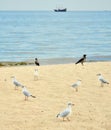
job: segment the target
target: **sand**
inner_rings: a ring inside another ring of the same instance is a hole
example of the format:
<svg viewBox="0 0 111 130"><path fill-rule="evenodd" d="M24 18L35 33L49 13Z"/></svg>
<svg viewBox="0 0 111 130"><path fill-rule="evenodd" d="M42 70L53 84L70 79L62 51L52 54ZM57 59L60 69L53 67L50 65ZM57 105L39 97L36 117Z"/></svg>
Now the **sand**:
<svg viewBox="0 0 111 130"><path fill-rule="evenodd" d="M4 67L0 67L0 130L111 130L111 84L108 85L104 85L104 87L100 87L100 83L96 74L100 73L111 83L111 62L88 62L83 66L80 64L77 65L73 64L48 65L38 66L40 67L32 66L22 66ZM16 79L24 85L28 87L27 88L32 94L36 96L36 99L29 97L29 101L25 101L22 92L21 88L18 88L18 90L14 90L14 86L12 83L11 76L16 76ZM56 118L57 114L66 108L68 102L71 102L75 104L72 109L72 114L70 117L70 121L64 121L60 118ZM83 80L79 87L79 91L77 93L71 86L72 84L79 79ZM34 73L34 68L38 68L39 72L39 79L35 81L34 80L33 72Z"/></svg>

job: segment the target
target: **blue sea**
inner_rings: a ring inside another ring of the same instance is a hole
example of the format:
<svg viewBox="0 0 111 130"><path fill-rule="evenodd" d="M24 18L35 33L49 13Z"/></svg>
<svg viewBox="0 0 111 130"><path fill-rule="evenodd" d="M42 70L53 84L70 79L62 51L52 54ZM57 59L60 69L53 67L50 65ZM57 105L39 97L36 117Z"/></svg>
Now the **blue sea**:
<svg viewBox="0 0 111 130"><path fill-rule="evenodd" d="M70 58L74 57L75 58L80 57L84 54L87 54L87 57L92 58L98 60L111 60L111 12L109 11L70 11L64 12L42 11L0 11L0 61L25 61L33 59L36 57L40 59L61 58Z"/></svg>

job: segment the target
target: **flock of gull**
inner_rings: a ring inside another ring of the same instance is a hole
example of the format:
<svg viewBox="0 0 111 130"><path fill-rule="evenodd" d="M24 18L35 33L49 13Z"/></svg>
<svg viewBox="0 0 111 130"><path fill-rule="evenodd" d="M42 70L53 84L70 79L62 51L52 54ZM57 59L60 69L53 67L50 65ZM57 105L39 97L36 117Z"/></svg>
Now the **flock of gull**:
<svg viewBox="0 0 111 130"><path fill-rule="evenodd" d="M19 87L23 88L22 89L22 93L24 94L25 98L25 100L28 100L28 97L31 97L36 98L36 96L33 96L27 89L27 87L22 84L18 81L17 80L15 77L16 76L11 76L13 84L15 88L16 91L18 88ZM38 80L39 72L38 74L38 69L35 69L34 72L34 80ZM40 63L39 63L37 58L35 58L35 65L40 66Z"/></svg>
<svg viewBox="0 0 111 130"><path fill-rule="evenodd" d="M18 81L17 80L15 77L15 76L10 77L12 78L13 85L14 85L16 91L18 88L19 87L23 88L22 89L22 93L24 94L25 98L25 100L28 100L28 97L37 98L31 94L27 89L27 87L23 85ZM67 107L66 109L59 113L58 113L56 117L59 117L63 118L63 122L65 118L69 121L70 120L68 116L70 115L72 110L72 106L74 106L74 104L70 102L68 102ZM98 78L99 82L100 80L101 86L102 87L105 85L103 84L108 84L110 83L106 80L104 78L101 74L97 74ZM78 81L74 83L70 86L75 89L76 92L78 92L78 88L81 84L81 80L79 80L81 79L77 80ZM86 60L86 55L82 55L84 56L74 64L82 63L80 64L84 65L83 64ZM38 80L39 75L38 70L39 69L35 69L34 72L34 80ZM37 58L35 58L35 63L37 66L41 66L40 65Z"/></svg>
<svg viewBox="0 0 111 130"><path fill-rule="evenodd" d="M22 88L22 92L25 96L25 100L28 100L28 96L29 97L37 98L31 94L27 89L26 86L24 86L19 82L16 80L15 76L10 77L12 78L12 81L15 87L15 90L17 90L19 86L20 87Z"/></svg>

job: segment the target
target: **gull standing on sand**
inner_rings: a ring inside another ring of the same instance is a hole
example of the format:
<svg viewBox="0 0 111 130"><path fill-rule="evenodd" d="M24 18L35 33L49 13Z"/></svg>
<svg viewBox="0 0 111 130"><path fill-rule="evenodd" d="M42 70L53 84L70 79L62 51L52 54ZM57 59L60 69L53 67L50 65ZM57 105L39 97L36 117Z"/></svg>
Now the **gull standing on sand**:
<svg viewBox="0 0 111 130"><path fill-rule="evenodd" d="M23 85L19 82L16 80L15 76L10 77L12 78L12 81L15 86L15 90L17 90L18 87L22 87Z"/></svg>
<svg viewBox="0 0 111 130"><path fill-rule="evenodd" d="M36 80L38 80L39 72L38 74L38 69L35 69L34 72L34 80L38 79Z"/></svg>
<svg viewBox="0 0 111 130"><path fill-rule="evenodd" d="M71 114L72 108L72 106L75 104L69 103L68 104L68 105L66 109L58 114L57 115L56 117L59 118L57 117L62 117L63 118L63 122L65 117L69 122L71 120L67 117Z"/></svg>
<svg viewBox="0 0 111 130"><path fill-rule="evenodd" d="M29 97L32 96L30 97L36 98L36 97L29 93L25 86L22 86L22 92L25 96L25 100L28 100L28 96Z"/></svg>
<svg viewBox="0 0 111 130"><path fill-rule="evenodd" d="M82 58L75 63L76 64L81 63L83 66L83 64L86 60L86 54L84 54Z"/></svg>
<svg viewBox="0 0 111 130"><path fill-rule="evenodd" d="M72 84L72 87L76 89L76 93L78 91L78 87L81 83L81 80L78 80L76 83Z"/></svg>
<svg viewBox="0 0 111 130"><path fill-rule="evenodd" d="M109 84L109 82L104 79L104 78L101 74L97 74L98 78L98 79L101 83L101 87L103 87L103 84Z"/></svg>

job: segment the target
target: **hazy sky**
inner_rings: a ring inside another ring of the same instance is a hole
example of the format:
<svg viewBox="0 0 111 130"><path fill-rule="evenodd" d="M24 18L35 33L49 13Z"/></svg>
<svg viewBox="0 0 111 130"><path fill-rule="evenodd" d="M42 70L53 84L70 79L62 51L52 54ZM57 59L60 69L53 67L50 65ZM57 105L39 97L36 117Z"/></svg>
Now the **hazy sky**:
<svg viewBox="0 0 111 130"><path fill-rule="evenodd" d="M69 10L111 10L111 0L0 0L0 10L52 10L57 7L65 7Z"/></svg>

